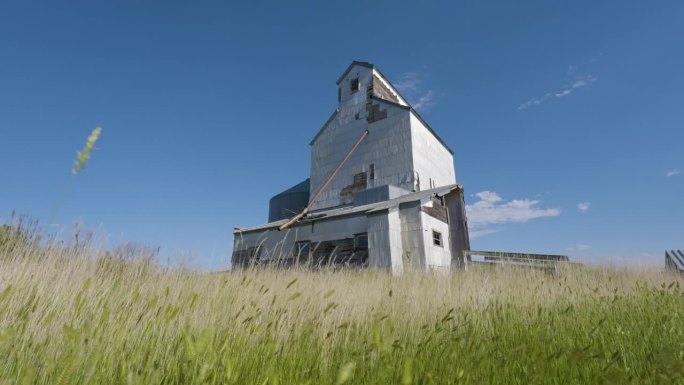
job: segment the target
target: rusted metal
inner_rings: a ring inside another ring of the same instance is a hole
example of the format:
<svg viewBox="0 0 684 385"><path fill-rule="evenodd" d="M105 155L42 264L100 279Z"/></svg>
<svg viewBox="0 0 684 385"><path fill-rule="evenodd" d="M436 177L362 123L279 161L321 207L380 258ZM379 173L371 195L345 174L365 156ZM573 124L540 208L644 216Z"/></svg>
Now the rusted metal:
<svg viewBox="0 0 684 385"><path fill-rule="evenodd" d="M283 230L291 226L307 214L312 204L315 203L322 193L328 186L332 181L336 175L351 156L352 154L369 134L369 131L366 129L345 156L335 169L319 189L310 200L306 207L298 214L288 221L280 226L279 225L279 230Z"/></svg>

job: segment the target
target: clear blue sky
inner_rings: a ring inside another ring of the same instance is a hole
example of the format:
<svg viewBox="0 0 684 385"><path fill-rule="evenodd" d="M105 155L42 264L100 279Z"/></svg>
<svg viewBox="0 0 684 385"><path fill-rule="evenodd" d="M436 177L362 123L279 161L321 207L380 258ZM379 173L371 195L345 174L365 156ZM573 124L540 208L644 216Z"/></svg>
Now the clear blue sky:
<svg viewBox="0 0 684 385"><path fill-rule="evenodd" d="M309 170L309 142L336 106L336 79L352 60L372 61L398 86L454 151L458 181L464 185L475 220L473 249L563 253L584 261L634 260L661 263L664 249L684 247L684 97L684 4L680 1L588 1L466 1L434 3L366 2L249 2L240 6L228 2L46 1L6 1L0 7L0 220L7 221L12 210L40 219L49 231L81 221L85 227L109 234L110 242L137 241L160 247L164 257L193 254L207 269L228 266L233 228L266 222L269 197L307 177ZM88 168L71 181L70 168L76 152L96 125L104 130Z"/></svg>

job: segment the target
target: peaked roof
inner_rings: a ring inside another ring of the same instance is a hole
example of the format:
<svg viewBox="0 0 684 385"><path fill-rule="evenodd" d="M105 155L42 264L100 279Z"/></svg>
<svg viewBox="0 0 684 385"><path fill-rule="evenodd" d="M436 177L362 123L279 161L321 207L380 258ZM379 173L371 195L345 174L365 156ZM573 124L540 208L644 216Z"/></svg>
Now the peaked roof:
<svg viewBox="0 0 684 385"><path fill-rule="evenodd" d="M365 62L357 61L356 60L351 63L338 79L336 83L337 84L339 85L340 83L344 78L351 70L356 65L365 67L371 69L377 69L374 65L368 62Z"/></svg>
<svg viewBox="0 0 684 385"><path fill-rule="evenodd" d="M435 137L447 150L449 153L454 154L453 150L445 142L432 128L409 103L405 105L381 98L375 97L374 100L380 101L410 111ZM339 85L346 75L351 71L354 66L362 66L374 70L382 77L384 81L388 83L394 92L398 94L402 101L408 100L402 95L399 92L391 83L383 73L373 64L368 62L358 61L354 60L347 68L338 79L336 83ZM328 125L336 116L339 111L336 109L309 143L311 146L323 132Z"/></svg>

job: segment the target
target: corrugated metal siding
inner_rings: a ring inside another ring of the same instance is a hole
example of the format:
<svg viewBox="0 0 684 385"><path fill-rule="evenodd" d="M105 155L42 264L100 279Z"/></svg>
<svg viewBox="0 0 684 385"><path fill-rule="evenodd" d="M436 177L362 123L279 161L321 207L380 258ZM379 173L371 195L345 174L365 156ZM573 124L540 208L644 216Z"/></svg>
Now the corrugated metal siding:
<svg viewBox="0 0 684 385"><path fill-rule="evenodd" d="M680 250L665 251L665 259L666 269L680 272L684 274L684 251Z"/></svg>

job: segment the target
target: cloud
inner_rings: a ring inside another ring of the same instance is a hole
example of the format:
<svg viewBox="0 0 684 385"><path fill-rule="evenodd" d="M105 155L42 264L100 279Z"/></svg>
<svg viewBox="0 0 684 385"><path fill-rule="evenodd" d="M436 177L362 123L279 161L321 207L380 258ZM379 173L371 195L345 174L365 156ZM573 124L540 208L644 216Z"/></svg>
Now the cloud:
<svg viewBox="0 0 684 385"><path fill-rule="evenodd" d="M672 177L678 175L679 175L683 172L682 171L677 169L672 169L674 170L667 171L665 175L667 178Z"/></svg>
<svg viewBox="0 0 684 385"><path fill-rule="evenodd" d="M413 103L413 107L417 110L420 110L432 105L433 103L433 92L432 90L428 90L425 94L420 97L419 97L417 102Z"/></svg>
<svg viewBox="0 0 684 385"><path fill-rule="evenodd" d="M582 202L577 204L577 207L579 210L584 212L589 210L591 205L591 203L589 202Z"/></svg>
<svg viewBox="0 0 684 385"><path fill-rule="evenodd" d="M434 105L434 91L431 89L424 90L424 76L417 72L407 72L400 76L398 81L393 82L394 87L407 98L412 107L417 110L423 110Z"/></svg>
<svg viewBox="0 0 684 385"><path fill-rule="evenodd" d="M590 245L586 244L582 244L580 243L566 249L569 251L582 251L586 250L590 248Z"/></svg>
<svg viewBox="0 0 684 385"><path fill-rule="evenodd" d="M522 110L540 105L544 102L554 98L561 98L569 95L573 93L573 91L584 87L598 80L598 78L590 74L577 74L577 67L570 65L566 74L575 78L572 84L561 87L558 91L553 92L549 92L540 97L532 98L518 106L517 110Z"/></svg>
<svg viewBox="0 0 684 385"><path fill-rule="evenodd" d="M480 199L476 203L466 206L471 237L476 238L498 232L501 229L494 229L489 226L494 225L498 225L511 222L526 222L533 219L545 217L551 217L560 215L560 209L554 208L547 209L538 207L540 201L527 199L516 199L506 202L495 192L490 191L484 191L474 194Z"/></svg>
<svg viewBox="0 0 684 385"><path fill-rule="evenodd" d="M478 238L495 233L499 232L501 230L497 229L487 229L479 230L473 229L475 230L469 231L469 238L472 239Z"/></svg>
<svg viewBox="0 0 684 385"><path fill-rule="evenodd" d="M555 94L555 97L559 98L562 97L566 96L572 93L572 90L570 89L566 89L560 92Z"/></svg>
<svg viewBox="0 0 684 385"><path fill-rule="evenodd" d="M394 87L400 92L402 93L417 92L422 83L422 80L420 76L417 72L407 72L400 76L398 81L393 82Z"/></svg>

